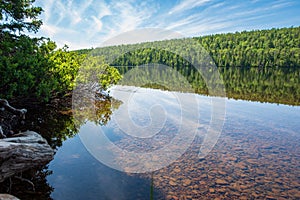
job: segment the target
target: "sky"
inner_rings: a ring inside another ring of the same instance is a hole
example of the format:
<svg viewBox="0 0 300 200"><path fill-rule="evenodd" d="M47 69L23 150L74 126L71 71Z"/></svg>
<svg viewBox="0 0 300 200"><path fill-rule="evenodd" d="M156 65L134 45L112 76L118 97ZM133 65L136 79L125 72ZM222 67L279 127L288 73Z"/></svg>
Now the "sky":
<svg viewBox="0 0 300 200"><path fill-rule="evenodd" d="M300 0L194 0L98 0L36 0L35 5L42 7L44 11L40 17L43 23L37 35L51 38L60 48L65 44L72 49L94 48L102 46L106 42L119 35L137 30L144 30L138 35L152 35L151 30L158 29L174 32L183 37L189 37L248 30L265 29L298 26L300 25ZM155 39L160 40L159 36L156 34ZM122 43L122 38L117 42Z"/></svg>

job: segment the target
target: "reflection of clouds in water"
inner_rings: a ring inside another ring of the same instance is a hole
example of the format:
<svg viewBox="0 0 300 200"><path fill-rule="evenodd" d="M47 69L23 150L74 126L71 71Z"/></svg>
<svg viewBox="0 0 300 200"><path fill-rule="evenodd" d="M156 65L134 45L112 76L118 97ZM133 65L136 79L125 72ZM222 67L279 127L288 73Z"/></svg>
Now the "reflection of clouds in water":
<svg viewBox="0 0 300 200"><path fill-rule="evenodd" d="M117 90L112 89L112 96L120 100L125 103L116 111L112 117L112 121L116 121L119 128L129 135L141 138L151 137L160 132L166 124L167 121L172 124L194 128L198 118L198 114L195 110L195 97L192 95L188 96L183 94L158 90L142 88L139 88L137 93L131 93L130 88L133 87L119 86ZM186 97L191 98L191 100L185 101ZM189 103L189 106L184 105Z"/></svg>
<svg viewBox="0 0 300 200"><path fill-rule="evenodd" d="M117 86L111 89L111 93L112 97L123 102L119 109L114 111L111 119L106 126L101 127L86 123L84 127L91 130L84 130L85 134L80 134L81 140L88 144L90 153L97 159L115 169L128 172L139 172L153 171L168 165L182 155L192 143L196 137L201 137L204 145L201 146L202 155L210 151L218 137L217 132L210 127L215 125L210 123L216 116L213 115L211 105L215 104L212 99L206 98L202 101L202 96L189 93L172 92L159 90L124 86ZM147 126L142 126L136 122L141 119L145 122L152 122ZM199 107L201 107L203 112L203 116L209 116L206 121L200 119L201 113ZM130 117L131 114L136 117ZM198 123L204 121L205 123Z"/></svg>
<svg viewBox="0 0 300 200"><path fill-rule="evenodd" d="M203 96L189 93L172 92L146 88L139 88L131 86L116 86L112 88L111 93L113 97L122 100L124 103L113 115L111 120L108 125L109 127L113 127L114 134L122 135L127 134L128 137L134 136L141 139L145 136L151 136L155 137L158 133L163 131L163 126L170 126L170 123L176 126L177 128L176 132L182 131L183 132L198 132L202 136L207 133L208 128L211 116L212 97ZM195 107L198 107L200 112L196 112ZM128 113L130 118L123 117ZM154 110L155 106L162 109ZM155 121L151 119L159 119ZM138 129L137 126L141 126Z"/></svg>
<svg viewBox="0 0 300 200"><path fill-rule="evenodd" d="M124 111L120 110L113 114L112 120L109 124L116 132L110 134L122 136L119 140L115 141L115 144L127 150L137 152L147 152L160 149L166 145L170 144L175 137L179 137L178 142L182 143L186 143L186 137L191 134L195 135L200 130L198 122L199 115L196 108L197 104L194 94L181 93L165 91L143 88L139 88L137 92L131 95L126 94L123 93L131 93L127 86L118 86L117 90L113 90L112 94L114 98L122 98L122 102L127 102L126 98L131 97L129 101L129 109L125 103L123 106ZM133 116L135 115L147 120L149 116L158 120L156 122L152 120L150 126L146 127L142 127L138 128L131 126L131 122L137 124L135 120L141 120L138 118L127 118L121 115L129 111ZM158 113L153 112L155 106L163 109L164 113L160 113L161 110L158 109ZM120 119L128 126L124 128L124 124L120 123ZM120 91L125 92L120 94L119 94ZM142 113L141 111L143 107L144 111ZM164 121L160 119L164 117ZM113 119L118 118L117 121ZM142 137L146 135L149 137Z"/></svg>
<svg viewBox="0 0 300 200"><path fill-rule="evenodd" d="M117 122L119 128L124 132L129 135L137 137L150 137L157 133L162 128L165 121L165 115L160 114L152 112L156 110L150 109L155 105L157 101L154 97L149 94L147 99L141 92L135 93L130 92L126 88L125 92L121 90L112 91L112 97L120 99L125 103L113 114L112 120Z"/></svg>
<svg viewBox="0 0 300 200"><path fill-rule="evenodd" d="M159 128L164 123L166 119L166 110L163 105L159 102L159 99L155 93L151 92L147 94L143 92L139 92L141 93L136 93L131 95L128 104L128 108L127 110L129 114L132 123L136 124L135 125L144 129L145 129L152 127L150 126Z"/></svg>
<svg viewBox="0 0 300 200"><path fill-rule="evenodd" d="M80 158L80 154L72 154L71 157L75 159L76 159Z"/></svg>

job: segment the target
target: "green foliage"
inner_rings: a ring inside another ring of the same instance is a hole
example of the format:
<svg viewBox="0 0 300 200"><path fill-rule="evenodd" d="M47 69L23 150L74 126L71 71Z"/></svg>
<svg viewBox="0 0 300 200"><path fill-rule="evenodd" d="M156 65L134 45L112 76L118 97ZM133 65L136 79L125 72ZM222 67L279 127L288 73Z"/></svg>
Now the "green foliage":
<svg viewBox="0 0 300 200"><path fill-rule="evenodd" d="M5 32L14 33L17 31L20 33L24 31L30 31L37 32L42 23L43 22L36 17L42 12L42 8L33 6L34 1L36 0L1 0L0 3L0 21L1 19L0 27L1 33Z"/></svg>
<svg viewBox="0 0 300 200"><path fill-rule="evenodd" d="M47 98L49 91L45 89L45 86L49 84L47 81L51 76L48 72L49 67L50 63L45 57L45 53L39 49L39 43L44 41L29 38L28 36L23 35L14 40L8 36L5 40L1 40L0 43L1 48L0 55L0 75L2 79L0 86L0 93L2 97L10 98L13 96L32 96L32 94L39 94L39 96L44 96Z"/></svg>
<svg viewBox="0 0 300 200"><path fill-rule="evenodd" d="M100 90L107 90L109 86L115 84L121 79L121 75L117 69L110 66L106 63L104 57L102 56L87 56L81 66L80 70L76 79L76 84L79 85L84 85L88 87L93 90L93 89Z"/></svg>
<svg viewBox="0 0 300 200"><path fill-rule="evenodd" d="M51 98L65 94L72 90L74 86L74 81L78 71L85 58L85 52L81 51L80 53L68 51L66 45L64 48L56 50L56 44L49 39L39 38L31 38L23 32L37 31L42 23L37 17L41 13L42 8L33 6L34 0L6 0L0 2L0 76L2 80L0 83L0 98L10 98L14 97L31 98L37 98L42 101L47 101ZM118 71L108 66L107 64L101 63L98 75L101 80L99 83L101 89L107 89L110 85L115 83L120 77ZM84 67L88 68L89 63L85 62Z"/></svg>
<svg viewBox="0 0 300 200"><path fill-rule="evenodd" d="M266 67L300 67L300 27L293 28L288 28L265 30L257 30L248 32L246 31L233 33L213 35L209 36L195 38L200 42L203 47L209 51L217 66L222 67L255 67L259 66Z"/></svg>
<svg viewBox="0 0 300 200"><path fill-rule="evenodd" d="M232 33L222 34L200 37L170 40L128 45L123 45L100 48L93 50L92 54L105 56L109 63L116 66L134 66L151 63L159 63L167 65L183 71L190 72L191 68L186 58L190 61L197 62L204 62L198 57L201 56L202 51L196 52L190 52L194 45L195 41L207 51L213 59L217 67L300 67L300 27L294 28L285 28L279 29L247 31ZM182 55L185 59L174 53L174 49ZM111 58L111 55L120 55L120 58ZM89 51L85 49L84 52Z"/></svg>
<svg viewBox="0 0 300 200"><path fill-rule="evenodd" d="M54 76L54 85L55 91L61 93L65 93L72 90L75 85L74 86L74 81L81 64L85 58L85 54L79 55L78 53L74 52L70 52L69 53L67 45L61 49L59 49L56 51L50 53L49 55L49 59L53 64L51 68L50 67L50 71Z"/></svg>
<svg viewBox="0 0 300 200"><path fill-rule="evenodd" d="M41 25L41 21L36 18L41 13L42 9L38 7L31 6L34 0L6 0L0 2L0 76L2 80L0 84L0 97L10 98L14 96L19 96L23 97L28 96L34 96L36 95L46 99L49 97L49 84L48 80L51 79L51 74L48 73L50 62L45 58L46 52L41 47L46 41L43 39L31 38L23 34L26 31L31 31L36 32Z"/></svg>

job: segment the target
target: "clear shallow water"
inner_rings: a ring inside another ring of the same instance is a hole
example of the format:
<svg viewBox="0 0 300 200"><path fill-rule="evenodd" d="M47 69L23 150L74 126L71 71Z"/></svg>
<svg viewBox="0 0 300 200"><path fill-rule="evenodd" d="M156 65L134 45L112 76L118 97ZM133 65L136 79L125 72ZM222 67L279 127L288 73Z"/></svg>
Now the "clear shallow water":
<svg viewBox="0 0 300 200"><path fill-rule="evenodd" d="M220 137L211 152L203 160L198 157L199 149L204 140L211 119L213 98L196 94L196 102L198 102L200 127L194 123L188 124L187 128L197 129L196 134L192 143L188 146L188 150L171 164L153 172L154 199L171 199L182 198L209 199L218 197L223 198L243 198L247 199L256 198L265 198L300 199L300 181L300 107L229 99L224 99L226 104L226 114L223 128ZM55 189L50 196L54 199L150 199L151 187L151 173L141 174L133 174L117 171L101 163L87 151L80 138L87 129L83 127L80 133L74 137L66 140L58 150L53 161L49 164L49 168L53 173L47 177L47 181ZM176 117L182 108L176 107L177 98L171 98L170 92L166 92L139 88L143 95L134 95L137 88L130 88L122 91L129 94L131 104L137 107L129 107L131 117L121 117L128 114L122 110L126 102L113 112L110 121L101 129L114 144L129 151L137 150L141 152L153 151L169 143L178 133L178 122ZM144 131L144 136L151 136L155 138L139 138L126 136L126 131L133 131L127 129L120 131L117 127L117 119L123 119L122 123L128 124L135 122L138 127L148 127L153 121L154 125L150 130L158 134L148 135ZM194 112L190 115L189 109L196 108L186 100L184 104L185 119L194 119ZM150 112L146 109L143 113L143 108L155 108ZM160 114L157 121L150 119ZM162 124L166 127L156 130ZM187 124L182 123L183 130ZM183 96L192 94L178 94ZM148 94L148 99L143 96ZM159 101L159 105L154 104Z"/></svg>
<svg viewBox="0 0 300 200"><path fill-rule="evenodd" d="M80 140L78 135L66 141L58 151L53 161L49 165L49 169L54 172L47 179L51 186L55 188L51 195L52 199L129 199L128 197L135 199L143 197L150 197L150 182L149 180L127 175L118 171L112 169L100 163L89 154Z"/></svg>

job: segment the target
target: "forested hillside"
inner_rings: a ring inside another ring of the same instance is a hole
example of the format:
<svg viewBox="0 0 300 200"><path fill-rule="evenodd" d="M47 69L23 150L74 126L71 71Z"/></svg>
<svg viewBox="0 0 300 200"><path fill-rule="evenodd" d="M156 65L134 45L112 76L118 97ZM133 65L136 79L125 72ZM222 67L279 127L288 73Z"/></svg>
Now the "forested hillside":
<svg viewBox="0 0 300 200"><path fill-rule="evenodd" d="M247 31L232 33L215 35L196 38L207 51L208 49L216 64L221 67L228 66L244 66L248 67L252 66L275 67L273 66L282 67L291 67L300 66L300 26L295 28L288 28L265 30L259 30L247 32Z"/></svg>
<svg viewBox="0 0 300 200"><path fill-rule="evenodd" d="M161 63L172 67L179 68L187 65L188 63L172 53L174 49L178 49L183 56L189 54L189 46L185 46L188 44L192 44L196 43L188 40L196 40L211 56L218 67L300 67L300 27L291 28L286 28L266 30L259 30L222 34L191 38L152 42L148 42L140 44L124 45L100 48L93 50L93 54L99 54L108 57L111 55L121 55L127 53L121 57L115 60L110 64L120 66L139 65L149 63ZM77 52L84 53L88 52L91 50L80 50ZM158 50L158 47L164 50ZM129 52L132 48L134 51ZM148 48L152 46L156 48ZM190 56L197 55L198 54L193 54Z"/></svg>

